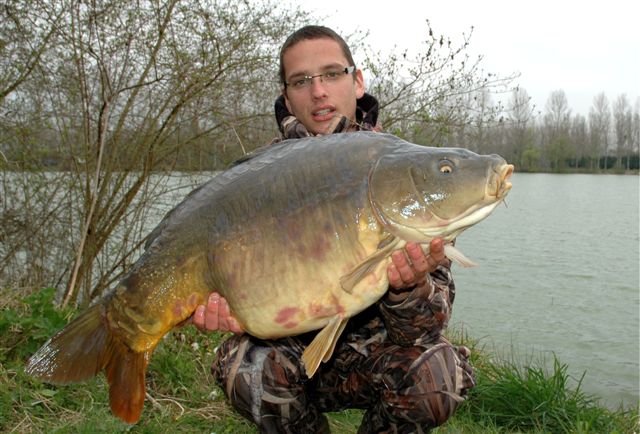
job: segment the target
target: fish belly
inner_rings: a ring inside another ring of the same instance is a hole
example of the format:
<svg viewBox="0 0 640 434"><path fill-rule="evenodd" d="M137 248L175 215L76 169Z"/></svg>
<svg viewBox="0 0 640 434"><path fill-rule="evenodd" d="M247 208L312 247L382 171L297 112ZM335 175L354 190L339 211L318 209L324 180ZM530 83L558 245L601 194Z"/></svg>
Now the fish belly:
<svg viewBox="0 0 640 434"><path fill-rule="evenodd" d="M257 220L252 226L217 244L213 260L217 273L218 286L230 305L234 315L248 332L260 338L275 338L298 334L322 328L337 316L348 318L360 312L378 300L387 289L386 262L382 262L366 276L349 293L341 287L340 278L350 272L362 261L376 250L383 233L366 209L352 205L363 200L345 200L325 202L312 207L300 207L291 212Z"/></svg>

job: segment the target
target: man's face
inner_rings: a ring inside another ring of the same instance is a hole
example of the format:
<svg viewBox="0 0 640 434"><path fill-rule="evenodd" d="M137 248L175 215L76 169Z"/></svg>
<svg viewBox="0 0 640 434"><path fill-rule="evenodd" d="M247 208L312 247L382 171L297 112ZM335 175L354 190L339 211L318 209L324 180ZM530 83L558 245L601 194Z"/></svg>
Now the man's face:
<svg viewBox="0 0 640 434"><path fill-rule="evenodd" d="M336 80L328 81L317 77L312 80L311 85L300 89L289 86L285 89L284 93L287 109L313 134L324 134L335 115L343 115L355 122L356 99L362 97L365 91L363 78L361 70L356 70L355 80L352 74L345 75ZM285 74L285 80L290 83L297 77L313 76L331 71L335 71L350 66L338 43L332 39L322 38L301 41L288 49L283 56L283 63Z"/></svg>

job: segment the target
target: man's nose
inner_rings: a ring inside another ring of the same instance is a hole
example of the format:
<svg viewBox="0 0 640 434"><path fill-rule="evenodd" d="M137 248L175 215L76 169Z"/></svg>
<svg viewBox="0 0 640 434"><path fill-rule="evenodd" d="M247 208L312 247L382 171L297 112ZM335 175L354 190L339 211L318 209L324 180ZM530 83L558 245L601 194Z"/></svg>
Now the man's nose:
<svg viewBox="0 0 640 434"><path fill-rule="evenodd" d="M311 81L311 90L312 96L316 98L320 98L326 96L327 92L326 91L326 84L323 80L322 76L315 76Z"/></svg>

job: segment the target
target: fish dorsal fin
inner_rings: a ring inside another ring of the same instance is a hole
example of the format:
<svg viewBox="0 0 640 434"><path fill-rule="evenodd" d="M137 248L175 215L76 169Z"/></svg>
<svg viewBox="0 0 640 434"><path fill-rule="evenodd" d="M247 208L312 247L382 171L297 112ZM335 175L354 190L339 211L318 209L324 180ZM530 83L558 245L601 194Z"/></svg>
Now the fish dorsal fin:
<svg viewBox="0 0 640 434"><path fill-rule="evenodd" d="M479 265L468 258L460 251L450 244L446 244L444 247L445 254L448 258L457 263L463 267L468 268L475 267Z"/></svg>
<svg viewBox="0 0 640 434"><path fill-rule="evenodd" d="M325 362L329 360L335 348L338 339L345 327L348 320L336 315L330 321L316 336L303 353L302 357L307 377L311 378L315 373L321 362Z"/></svg>
<svg viewBox="0 0 640 434"><path fill-rule="evenodd" d="M357 265L348 273L340 277L340 284L343 290L348 293L351 294L355 286L363 277L369 273L395 249L397 244L397 239L392 236L388 236L383 242L379 248Z"/></svg>

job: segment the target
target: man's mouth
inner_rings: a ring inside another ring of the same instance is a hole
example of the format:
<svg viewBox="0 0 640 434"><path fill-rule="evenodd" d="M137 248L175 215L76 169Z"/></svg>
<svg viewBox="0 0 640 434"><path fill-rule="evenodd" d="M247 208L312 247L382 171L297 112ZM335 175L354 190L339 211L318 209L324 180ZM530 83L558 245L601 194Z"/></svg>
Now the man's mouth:
<svg viewBox="0 0 640 434"><path fill-rule="evenodd" d="M316 120L327 120L332 118L335 110L333 108L329 107L328 108L324 108L313 112L312 115Z"/></svg>

